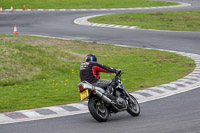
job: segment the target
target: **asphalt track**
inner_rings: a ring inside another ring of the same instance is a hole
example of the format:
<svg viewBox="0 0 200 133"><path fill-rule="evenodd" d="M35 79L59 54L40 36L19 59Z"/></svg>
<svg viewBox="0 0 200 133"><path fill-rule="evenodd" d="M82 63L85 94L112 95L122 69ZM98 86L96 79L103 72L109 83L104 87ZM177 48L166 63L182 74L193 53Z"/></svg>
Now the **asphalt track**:
<svg viewBox="0 0 200 133"><path fill-rule="evenodd" d="M139 30L116 29L95 27L76 25L73 22L76 18L93 15L109 13L155 11L186 10L200 10L200 0L175 0L181 2L190 3L193 5L189 7L162 9L149 9L143 10L121 11L83 11L49 12L17 12L11 13L7 12L0 15L0 33L8 34L12 34L13 30L13 25L17 25L19 34L30 34L57 37L99 42L116 44L133 46L147 48L155 48L180 51L192 53L200 54L200 32L171 32L161 31ZM131 117L128 113L124 112L113 115L109 121L105 123L99 123L92 119L89 113L84 114L41 120L17 123L12 124L0 125L0 133L57 133L100 132L115 133L113 132L138 133L182 133L200 133L200 96L199 98L200 88L197 89L165 98L140 104L141 106L141 115L138 117Z"/></svg>

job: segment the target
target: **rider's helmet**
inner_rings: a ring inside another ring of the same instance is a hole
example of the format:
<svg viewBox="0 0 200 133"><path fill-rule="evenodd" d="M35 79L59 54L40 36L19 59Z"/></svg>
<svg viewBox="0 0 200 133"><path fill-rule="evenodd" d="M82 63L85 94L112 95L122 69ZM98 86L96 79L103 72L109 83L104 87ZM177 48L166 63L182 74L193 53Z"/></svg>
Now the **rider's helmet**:
<svg viewBox="0 0 200 133"><path fill-rule="evenodd" d="M86 62L91 62L95 61L96 63L97 59L97 58L94 54L90 54L86 56Z"/></svg>

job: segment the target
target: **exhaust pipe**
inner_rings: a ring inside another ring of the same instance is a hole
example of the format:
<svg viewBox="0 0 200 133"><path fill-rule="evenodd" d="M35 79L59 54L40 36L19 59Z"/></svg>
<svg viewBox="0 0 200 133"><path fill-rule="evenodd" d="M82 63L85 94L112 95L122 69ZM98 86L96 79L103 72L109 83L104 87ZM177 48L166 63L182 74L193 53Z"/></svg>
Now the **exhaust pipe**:
<svg viewBox="0 0 200 133"><path fill-rule="evenodd" d="M111 102L111 99L110 99L106 96L97 90L94 90L93 92L96 96L100 98L104 101L109 104L111 104L112 100Z"/></svg>
<svg viewBox="0 0 200 133"><path fill-rule="evenodd" d="M106 96L97 90L93 90L93 94L94 94L105 102L112 105L115 109L119 112L123 111L127 109L127 104L125 108L121 109L119 109L119 108L115 106L114 102L111 102L113 101Z"/></svg>

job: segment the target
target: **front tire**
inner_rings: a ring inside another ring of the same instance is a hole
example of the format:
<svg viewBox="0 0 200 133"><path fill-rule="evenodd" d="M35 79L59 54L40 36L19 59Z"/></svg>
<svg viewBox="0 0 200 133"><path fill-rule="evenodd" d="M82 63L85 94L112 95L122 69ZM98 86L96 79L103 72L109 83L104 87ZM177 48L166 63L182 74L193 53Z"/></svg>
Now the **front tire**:
<svg viewBox="0 0 200 133"><path fill-rule="evenodd" d="M139 116L140 112L140 108L139 104L135 98L130 94L129 93L130 97L128 101L128 104L127 111L130 115L135 116Z"/></svg>
<svg viewBox="0 0 200 133"><path fill-rule="evenodd" d="M102 102L99 98L95 97L91 97L89 100L88 105L89 111L93 118L98 121L100 122L104 122L108 120L109 116L109 111L107 107L105 106L104 102Z"/></svg>

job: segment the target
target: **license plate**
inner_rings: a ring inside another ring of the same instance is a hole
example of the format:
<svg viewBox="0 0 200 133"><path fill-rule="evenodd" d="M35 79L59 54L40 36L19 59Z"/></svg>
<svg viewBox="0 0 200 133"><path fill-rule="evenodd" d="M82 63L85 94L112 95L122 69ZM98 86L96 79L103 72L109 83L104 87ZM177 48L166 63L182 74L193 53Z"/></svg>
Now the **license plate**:
<svg viewBox="0 0 200 133"><path fill-rule="evenodd" d="M87 98L88 98L89 95L88 90L87 88L86 90L80 93L80 95L81 101L82 101Z"/></svg>

